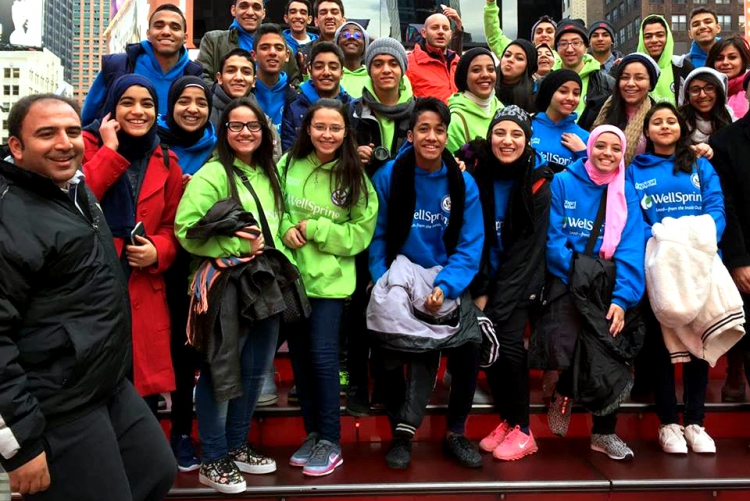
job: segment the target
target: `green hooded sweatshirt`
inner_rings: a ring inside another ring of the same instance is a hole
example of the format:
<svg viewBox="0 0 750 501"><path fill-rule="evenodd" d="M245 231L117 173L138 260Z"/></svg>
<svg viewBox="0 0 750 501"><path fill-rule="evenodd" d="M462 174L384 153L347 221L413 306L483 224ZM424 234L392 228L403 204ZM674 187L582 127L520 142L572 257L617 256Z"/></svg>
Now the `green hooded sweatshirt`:
<svg viewBox="0 0 750 501"><path fill-rule="evenodd" d="M586 106L585 97L587 93L590 74L601 69L601 64L590 54L586 53L583 57L583 68L578 73L582 81L581 98L578 106L575 111L579 117L581 117Z"/></svg>
<svg viewBox="0 0 750 501"><path fill-rule="evenodd" d="M321 164L314 152L305 158L291 162L286 170L287 153L280 160L278 166L282 179L282 189L285 195L285 211L280 230L284 234L303 220L307 220L306 235L306 244L300 248L292 251L300 271L308 296L315 298L347 298L354 292L356 281L355 257L369 246L375 230L378 210L378 198L373 186L366 176L367 197L361 197L355 205L348 209L338 205L346 194L334 189L332 171L337 161Z"/></svg>
<svg viewBox="0 0 750 501"><path fill-rule="evenodd" d="M348 94L354 99L362 98L362 89L365 85L369 77L367 69L363 64L361 67L354 71L352 71L345 67L343 69L343 75L341 80L341 84Z"/></svg>
<svg viewBox="0 0 750 501"><path fill-rule="evenodd" d="M465 92L459 92L449 97L448 104L451 114L451 120L448 129L448 138L446 147L448 151L454 154L465 144L477 137L486 138L489 125L498 109L503 107L502 103L493 95L489 112L488 114L468 97Z"/></svg>
<svg viewBox="0 0 750 501"><path fill-rule="evenodd" d="M657 102L663 101L667 101L676 106L676 100L674 88L674 75L672 67L672 58L674 50L674 39L670 28L664 17L659 15L649 15L643 21L639 30L639 40L636 52L649 55L648 51L645 46L643 35L644 24L650 19L657 18L662 21L664 26L666 26L666 42L663 50L657 62L661 72L655 88L649 95Z"/></svg>
<svg viewBox="0 0 750 501"><path fill-rule="evenodd" d="M217 202L230 196L230 189L224 166L216 159L212 159L196 172L186 187L176 213L175 222L175 233L181 245L190 253L198 256L215 258L235 256L244 256L250 254L250 244L248 240L237 237L217 236L206 239L191 239L186 236L188 229L195 225L209 210ZM251 167L236 158L233 164L246 174L261 203L277 247L291 258L291 254L282 244L280 231L283 213L274 209L275 205L271 181L262 169ZM244 209L254 214L259 222L258 212L254 199L239 177L234 176L240 201Z"/></svg>
<svg viewBox="0 0 750 501"><path fill-rule="evenodd" d="M375 114L377 118L380 129L381 137L381 145L391 145L395 134L395 123L391 120ZM414 98L411 84L409 79L404 75L401 80L399 90L399 98L397 104L403 104ZM368 77L364 86L371 94L378 103L380 101L375 92L371 79Z"/></svg>

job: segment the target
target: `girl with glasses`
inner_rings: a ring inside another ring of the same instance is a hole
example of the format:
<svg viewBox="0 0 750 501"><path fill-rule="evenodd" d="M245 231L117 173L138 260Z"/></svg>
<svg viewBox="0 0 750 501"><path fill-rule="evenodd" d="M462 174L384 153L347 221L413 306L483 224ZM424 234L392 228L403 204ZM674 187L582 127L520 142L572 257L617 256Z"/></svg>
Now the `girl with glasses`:
<svg viewBox="0 0 750 501"><path fill-rule="evenodd" d="M687 77L684 86L684 104L679 110L680 114L686 123L691 144L707 143L711 135L716 131L731 123L735 120L726 100L728 81L727 76L708 66L693 70Z"/></svg>

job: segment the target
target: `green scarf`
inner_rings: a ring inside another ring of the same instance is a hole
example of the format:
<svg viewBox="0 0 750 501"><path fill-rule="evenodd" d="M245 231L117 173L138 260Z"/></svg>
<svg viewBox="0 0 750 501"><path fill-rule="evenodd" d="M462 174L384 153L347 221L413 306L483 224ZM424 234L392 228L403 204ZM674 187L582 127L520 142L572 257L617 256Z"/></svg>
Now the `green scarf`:
<svg viewBox="0 0 750 501"><path fill-rule="evenodd" d="M667 101L676 106L676 99L674 87L674 75L672 67L672 59L674 48L674 39L670 28L664 17L659 15L649 15L642 22L639 33L639 41L636 52L644 54L648 54L643 37L643 28L645 24L649 19L656 18L660 19L666 28L666 43L657 63L660 69L661 73L654 90L649 94L656 102Z"/></svg>

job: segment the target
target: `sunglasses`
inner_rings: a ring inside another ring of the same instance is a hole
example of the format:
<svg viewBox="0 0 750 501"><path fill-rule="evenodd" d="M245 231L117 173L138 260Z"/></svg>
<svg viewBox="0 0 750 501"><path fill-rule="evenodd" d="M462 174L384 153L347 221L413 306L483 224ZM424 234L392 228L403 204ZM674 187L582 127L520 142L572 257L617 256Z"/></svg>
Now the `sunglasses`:
<svg viewBox="0 0 750 501"><path fill-rule="evenodd" d="M361 40L364 38L362 33L358 31L346 31L341 34L341 38L345 39L349 39L353 38L356 40Z"/></svg>

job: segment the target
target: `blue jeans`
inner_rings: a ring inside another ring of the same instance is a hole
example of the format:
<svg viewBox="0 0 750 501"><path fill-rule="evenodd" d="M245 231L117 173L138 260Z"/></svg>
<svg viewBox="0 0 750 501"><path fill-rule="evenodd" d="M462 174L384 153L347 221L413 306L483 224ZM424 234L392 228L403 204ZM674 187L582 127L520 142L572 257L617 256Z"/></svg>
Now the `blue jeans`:
<svg viewBox="0 0 750 501"><path fill-rule="evenodd" d="M306 432L318 432L321 438L337 444L340 440L340 390L338 348L339 333L344 305L344 299L311 299L312 313L309 319L289 329L288 341L294 377Z"/></svg>
<svg viewBox="0 0 750 501"><path fill-rule="evenodd" d="M265 371L270 365L275 354L280 322L280 316L276 315L253 325L239 341L243 395L227 402L216 402L209 368L204 359L201 368L201 373L196 389L196 410L201 446L202 459L205 463L228 456L228 451L241 447L246 443L252 418L261 389Z"/></svg>

